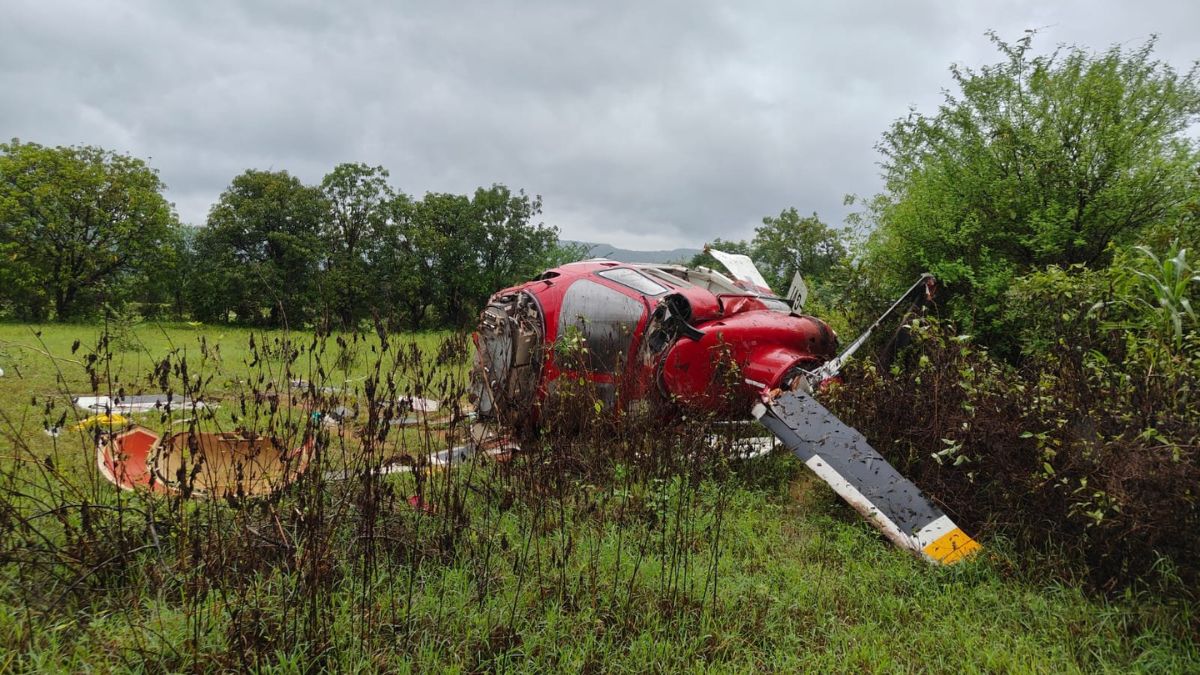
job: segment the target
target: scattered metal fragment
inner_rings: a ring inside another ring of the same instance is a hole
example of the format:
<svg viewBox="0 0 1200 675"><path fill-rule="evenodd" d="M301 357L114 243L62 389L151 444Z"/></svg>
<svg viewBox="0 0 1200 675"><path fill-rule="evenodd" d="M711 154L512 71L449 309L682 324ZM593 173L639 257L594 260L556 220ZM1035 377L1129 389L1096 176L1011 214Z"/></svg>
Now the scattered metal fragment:
<svg viewBox="0 0 1200 675"><path fill-rule="evenodd" d="M729 439L713 434L709 439L710 445L715 448L728 446L734 456L740 459L754 459L771 453L777 446L778 440L772 436L764 436Z"/></svg>
<svg viewBox="0 0 1200 675"><path fill-rule="evenodd" d="M207 402L193 400L187 397L164 393L160 394L120 396L81 396L73 397L75 405L82 409L95 412L122 413L126 414L150 412L156 410L162 410L168 407L175 410L192 409L202 409L208 406Z"/></svg>
<svg viewBox="0 0 1200 675"><path fill-rule="evenodd" d="M128 423L128 419L122 415L116 414L100 414L87 417L70 428L75 431L99 427L106 427L110 428L123 426Z"/></svg>
<svg viewBox="0 0 1200 675"><path fill-rule="evenodd" d="M337 406L328 411L326 417L340 423L353 419L357 416L357 412L354 409L343 406Z"/></svg>
<svg viewBox="0 0 1200 675"><path fill-rule="evenodd" d="M143 488L166 493L180 493L190 496L258 496L270 494L289 484L307 469L313 445L311 436L297 448L287 450L273 438L264 436L250 437L235 433L179 432L163 438L143 426L133 426L120 432L103 437L97 448L97 462L101 472L107 479L123 489Z"/></svg>
<svg viewBox="0 0 1200 675"><path fill-rule="evenodd" d="M440 404L437 400L413 396L403 397L397 400L398 405L404 410L427 413L435 412L440 409Z"/></svg>
<svg viewBox="0 0 1200 675"><path fill-rule="evenodd" d="M418 457L406 456L395 457L379 466L369 469L369 473L376 475L388 475L398 473L409 473L421 470L443 470L461 465L478 456L486 457L499 461L506 461L521 448L510 436L498 434L493 427L476 424L471 427L469 437L465 443L453 446ZM345 469L328 472L323 476L328 480L345 480L362 474L364 469Z"/></svg>
<svg viewBox="0 0 1200 675"><path fill-rule="evenodd" d="M399 417L396 417L389 420L389 425L402 427L415 426L421 424L422 420L422 416L415 414L410 414Z"/></svg>

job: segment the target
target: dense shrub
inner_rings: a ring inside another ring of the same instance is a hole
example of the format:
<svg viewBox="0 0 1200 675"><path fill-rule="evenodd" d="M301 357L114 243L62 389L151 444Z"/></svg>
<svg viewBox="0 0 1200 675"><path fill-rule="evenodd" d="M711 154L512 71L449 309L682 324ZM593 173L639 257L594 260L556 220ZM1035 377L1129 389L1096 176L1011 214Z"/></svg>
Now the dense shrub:
<svg viewBox="0 0 1200 675"><path fill-rule="evenodd" d="M1192 594L1200 572L1200 420L1200 338L1185 308L1196 285L1183 253L1177 250L1159 258L1146 251L1118 257L1121 264L1101 274L1055 268L1024 278L1009 291L1010 325L1026 356L1020 367L1003 363L946 323L928 322L913 326L913 344L888 370L872 363L853 371L831 397L833 409L864 433L876 447L974 532L1000 533L1068 560L1064 573L1078 569L1106 591L1137 582L1179 582ZM1182 317L1170 314L1172 305L1156 295L1158 279L1183 279L1182 294L1174 299Z"/></svg>
<svg viewBox="0 0 1200 675"><path fill-rule="evenodd" d="M886 191L866 204L865 220L875 226L864 252L868 269L895 289L922 272L935 273L948 292L945 310L963 327L987 342L995 354L1012 359L1015 346L997 321L1009 308L1005 295L1017 279L1051 265L1108 267L1116 251L1172 228L1194 233L1196 172L1200 149L1190 131L1200 115L1200 68L1180 73L1154 57L1155 40L1130 50L1118 45L1100 53L1078 46L1063 46L1047 53L1035 51L1033 31L1011 44L992 34L1000 61L977 68L951 66L952 83L935 113L912 112L895 122L878 143Z"/></svg>

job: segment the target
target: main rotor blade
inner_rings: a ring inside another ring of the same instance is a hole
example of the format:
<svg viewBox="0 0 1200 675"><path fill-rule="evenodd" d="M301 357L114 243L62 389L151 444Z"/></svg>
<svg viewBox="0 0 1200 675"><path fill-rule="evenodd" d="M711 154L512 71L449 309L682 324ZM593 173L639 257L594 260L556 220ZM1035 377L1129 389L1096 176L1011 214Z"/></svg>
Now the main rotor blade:
<svg viewBox="0 0 1200 675"><path fill-rule="evenodd" d="M922 286L926 286L928 292L928 285L934 279L932 275L925 273L878 318L839 355L825 363L809 375L810 384L814 387L823 380L833 377L839 374L842 368L849 360L866 342L870 335Z"/></svg>
<svg viewBox="0 0 1200 675"><path fill-rule="evenodd" d="M897 545L939 564L954 564L981 547L967 535L946 515L870 446L862 434L843 423L809 394L802 391L784 392L770 403L756 405L752 413L813 471L824 480L846 501Z"/></svg>

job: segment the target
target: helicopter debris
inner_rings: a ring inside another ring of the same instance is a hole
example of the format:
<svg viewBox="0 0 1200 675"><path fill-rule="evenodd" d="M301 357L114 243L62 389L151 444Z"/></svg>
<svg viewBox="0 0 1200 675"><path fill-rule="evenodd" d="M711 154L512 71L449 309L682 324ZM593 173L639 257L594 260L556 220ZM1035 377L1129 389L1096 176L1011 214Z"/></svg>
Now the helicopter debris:
<svg viewBox="0 0 1200 675"><path fill-rule="evenodd" d="M287 450L274 438L266 436L251 437L236 433L179 432L163 437L144 427L134 425L120 432L103 437L97 447L97 463L102 474L121 489L143 488L166 493L180 493L190 496L260 496L270 494L290 483L306 470L313 446L311 437L294 449Z"/></svg>
<svg viewBox="0 0 1200 675"><path fill-rule="evenodd" d="M176 410L181 410L186 408L201 409L208 407L206 402L196 400L183 396L175 396L169 393L157 394L121 396L80 396L72 397L76 406L82 409L95 412L132 414L148 412L170 408Z"/></svg>
<svg viewBox="0 0 1200 675"><path fill-rule="evenodd" d="M129 419L119 414L101 414L87 417L71 427L72 430L76 431L98 427L105 427L109 428L123 426L128 423Z"/></svg>

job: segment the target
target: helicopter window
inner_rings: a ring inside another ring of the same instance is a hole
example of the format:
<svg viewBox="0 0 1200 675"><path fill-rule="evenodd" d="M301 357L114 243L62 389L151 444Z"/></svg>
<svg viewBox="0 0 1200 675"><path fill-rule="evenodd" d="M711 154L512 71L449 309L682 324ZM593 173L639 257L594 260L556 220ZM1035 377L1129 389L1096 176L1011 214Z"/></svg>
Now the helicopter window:
<svg viewBox="0 0 1200 675"><path fill-rule="evenodd" d="M596 273L600 276L635 290L647 296L656 296L666 293L669 289L629 268L610 269Z"/></svg>
<svg viewBox="0 0 1200 675"><path fill-rule="evenodd" d="M635 332L646 310L643 302L618 291L586 279L581 279L571 285L563 298L558 325L558 343L555 348L561 364L569 369L577 369L606 373L618 373L626 360ZM582 338L582 344L575 343L575 338Z"/></svg>

